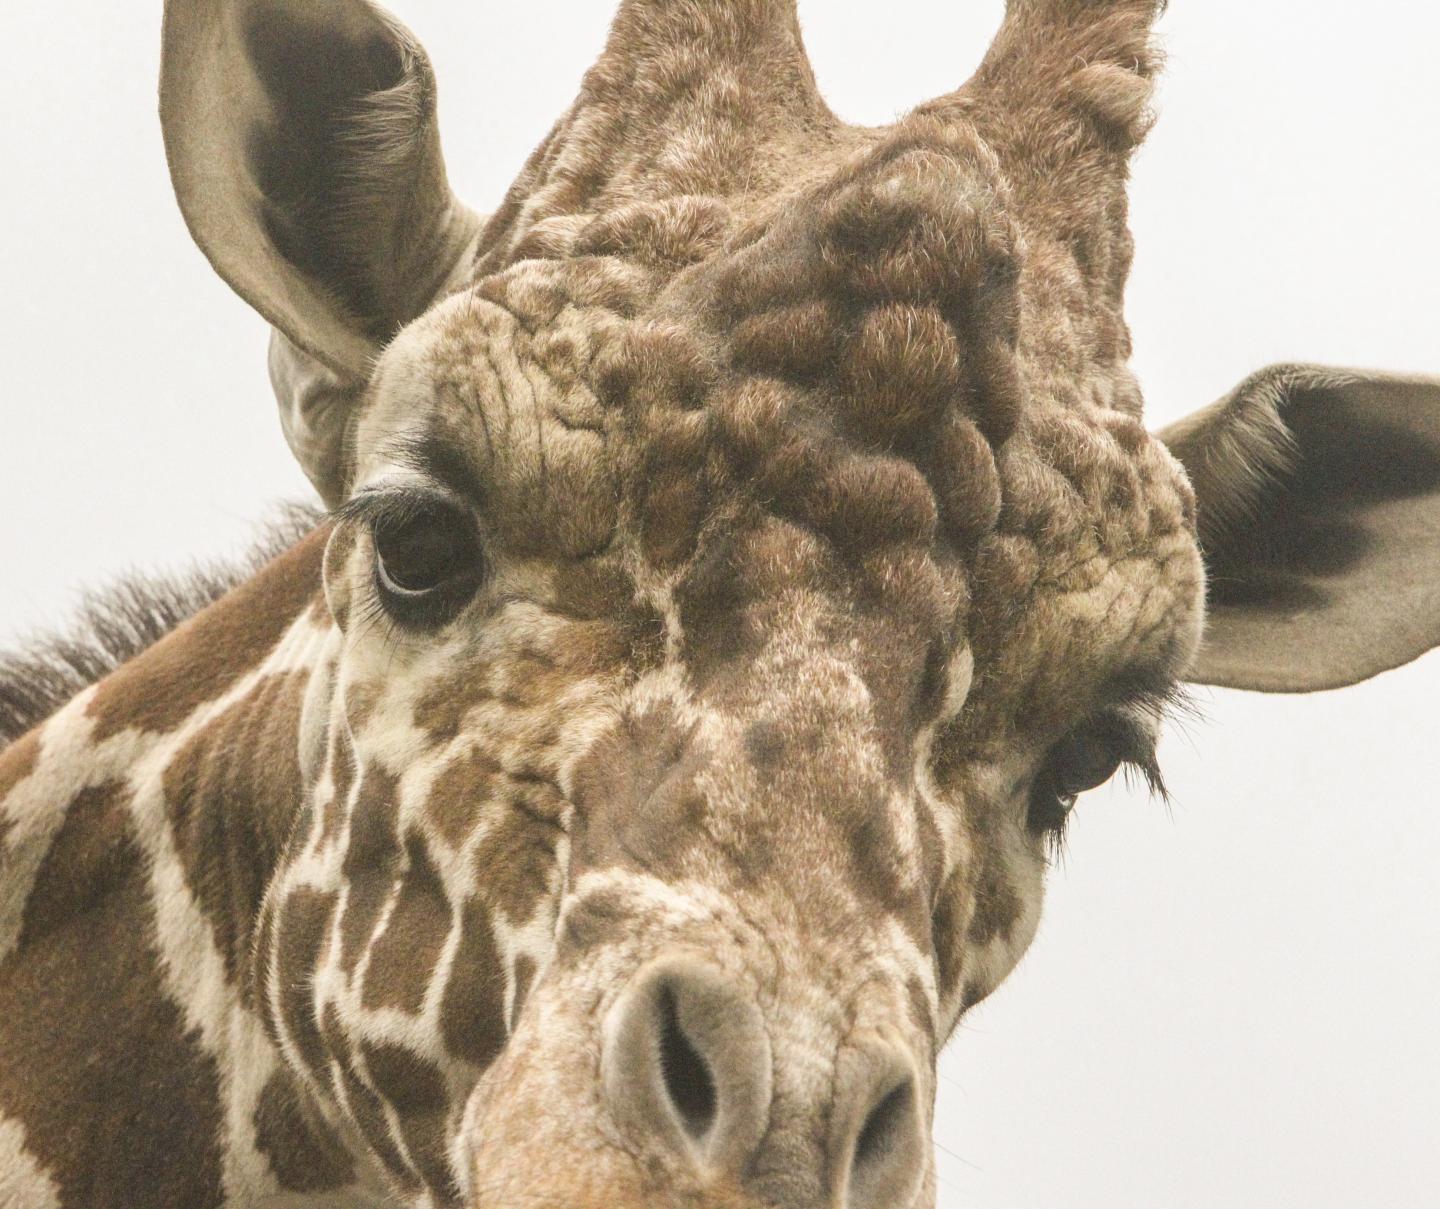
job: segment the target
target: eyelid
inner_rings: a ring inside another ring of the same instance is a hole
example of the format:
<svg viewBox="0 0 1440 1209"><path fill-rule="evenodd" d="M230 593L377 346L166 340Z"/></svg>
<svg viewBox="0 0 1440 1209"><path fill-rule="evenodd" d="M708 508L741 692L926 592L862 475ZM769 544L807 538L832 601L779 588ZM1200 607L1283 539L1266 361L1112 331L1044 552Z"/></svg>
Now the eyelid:
<svg viewBox="0 0 1440 1209"><path fill-rule="evenodd" d="M1101 715L1102 719L1122 741L1127 755L1131 753L1154 754L1158 740L1159 728L1153 718L1123 708L1108 711Z"/></svg>
<svg viewBox="0 0 1440 1209"><path fill-rule="evenodd" d="M1153 793L1163 799L1168 797L1158 760L1158 741L1161 718L1152 710L1119 707L1103 712L1092 726L1104 725L1115 746L1115 754L1119 757L1121 764L1140 773Z"/></svg>
<svg viewBox="0 0 1440 1209"><path fill-rule="evenodd" d="M1116 735L1123 743L1122 759L1144 775L1154 791L1163 796L1164 791L1157 760L1157 744L1165 723L1171 719L1195 716L1198 712L1184 684L1157 670L1133 669L1111 684L1112 696L1098 717L1109 719Z"/></svg>

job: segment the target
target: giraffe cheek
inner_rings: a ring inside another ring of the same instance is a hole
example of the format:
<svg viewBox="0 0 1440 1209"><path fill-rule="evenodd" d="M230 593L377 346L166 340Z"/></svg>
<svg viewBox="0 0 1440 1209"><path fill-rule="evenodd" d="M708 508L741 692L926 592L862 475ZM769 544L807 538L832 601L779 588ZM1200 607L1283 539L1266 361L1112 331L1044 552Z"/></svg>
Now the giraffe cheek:
<svg viewBox="0 0 1440 1209"><path fill-rule="evenodd" d="M958 987L960 993L959 1012L967 1011L993 992L1014 969L1031 944L1038 928L1043 896L1043 876L1038 865L1019 864L1007 871L1005 891L981 897L986 907L977 910L970 923L959 972Z"/></svg>

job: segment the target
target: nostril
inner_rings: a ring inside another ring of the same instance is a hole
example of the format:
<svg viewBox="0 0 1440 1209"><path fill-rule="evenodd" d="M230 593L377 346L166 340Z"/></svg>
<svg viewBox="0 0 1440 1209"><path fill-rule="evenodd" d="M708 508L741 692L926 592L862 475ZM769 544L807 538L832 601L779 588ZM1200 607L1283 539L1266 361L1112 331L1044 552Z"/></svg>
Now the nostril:
<svg viewBox="0 0 1440 1209"><path fill-rule="evenodd" d="M665 1089L687 1132L694 1141L702 1141L714 1124L718 1109L715 1083L708 1064L685 1031L680 1019L675 991L666 985L659 995L660 1060Z"/></svg>
<svg viewBox="0 0 1440 1209"><path fill-rule="evenodd" d="M866 1184L864 1169L883 1165L887 1157L902 1141L909 1120L913 1098L913 1083L907 1079L887 1093L870 1112L857 1139L852 1161L852 1184Z"/></svg>
<svg viewBox="0 0 1440 1209"><path fill-rule="evenodd" d="M843 1113L842 1120L848 1119L851 1142L840 1154L849 1153L848 1168L842 1177L845 1192L840 1201L848 1209L893 1209L913 1203L923 1175L927 1153L914 1069L896 1055L880 1059L883 1066L857 1078L852 1085L852 1115Z"/></svg>
<svg viewBox="0 0 1440 1209"><path fill-rule="evenodd" d="M660 1146L709 1170L737 1174L748 1162L767 1127L771 1098L771 1053L763 1019L755 999L709 963L686 956L662 956L640 970L606 1016L601 1058L602 1090L612 1119L640 1147Z"/></svg>

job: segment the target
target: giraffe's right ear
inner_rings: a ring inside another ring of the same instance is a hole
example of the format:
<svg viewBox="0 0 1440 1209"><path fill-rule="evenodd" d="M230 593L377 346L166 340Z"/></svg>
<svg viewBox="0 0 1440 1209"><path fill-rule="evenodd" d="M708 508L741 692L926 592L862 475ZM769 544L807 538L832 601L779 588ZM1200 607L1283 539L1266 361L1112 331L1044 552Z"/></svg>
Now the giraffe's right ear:
<svg viewBox="0 0 1440 1209"><path fill-rule="evenodd" d="M1209 577L1209 619L1204 643L1189 678L1200 683L1273 692L1303 692L1342 687L1408 663L1440 644L1440 378L1284 365L1259 372L1223 399L1158 434L1184 466L1196 493L1199 534Z"/></svg>
<svg viewBox="0 0 1440 1209"><path fill-rule="evenodd" d="M439 145L433 73L424 51L410 33L367 0L166 0L160 90L160 113L172 182L190 232L221 276L275 328L271 365L287 436L306 472L330 504L344 496L345 440L355 400L368 380L374 355L397 329L427 308L454 275L477 238L480 220L456 200L449 188Z"/></svg>

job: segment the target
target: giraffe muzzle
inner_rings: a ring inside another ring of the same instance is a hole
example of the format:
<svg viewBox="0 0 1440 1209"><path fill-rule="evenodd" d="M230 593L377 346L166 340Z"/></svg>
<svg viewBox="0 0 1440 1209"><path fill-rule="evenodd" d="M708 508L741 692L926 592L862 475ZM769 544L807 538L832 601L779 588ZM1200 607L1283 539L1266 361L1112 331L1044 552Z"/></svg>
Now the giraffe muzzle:
<svg viewBox="0 0 1440 1209"><path fill-rule="evenodd" d="M797 1049L781 1040L787 1029L770 1021L750 990L703 957L686 952L658 957L641 967L604 1014L597 1047L557 1063L555 1053L528 1052L523 1036L512 1046L466 1116L472 1149L470 1209L510 1209L565 1205L569 1209L650 1209L919 1209L929 1159L921 1078L905 1044L871 1030L847 1037L838 1046ZM509 1127L532 1104L546 1104L548 1120L569 1117L544 1139ZM547 1093L564 1095L567 1107L558 1106ZM582 1084L594 1072L599 1088Z"/></svg>

